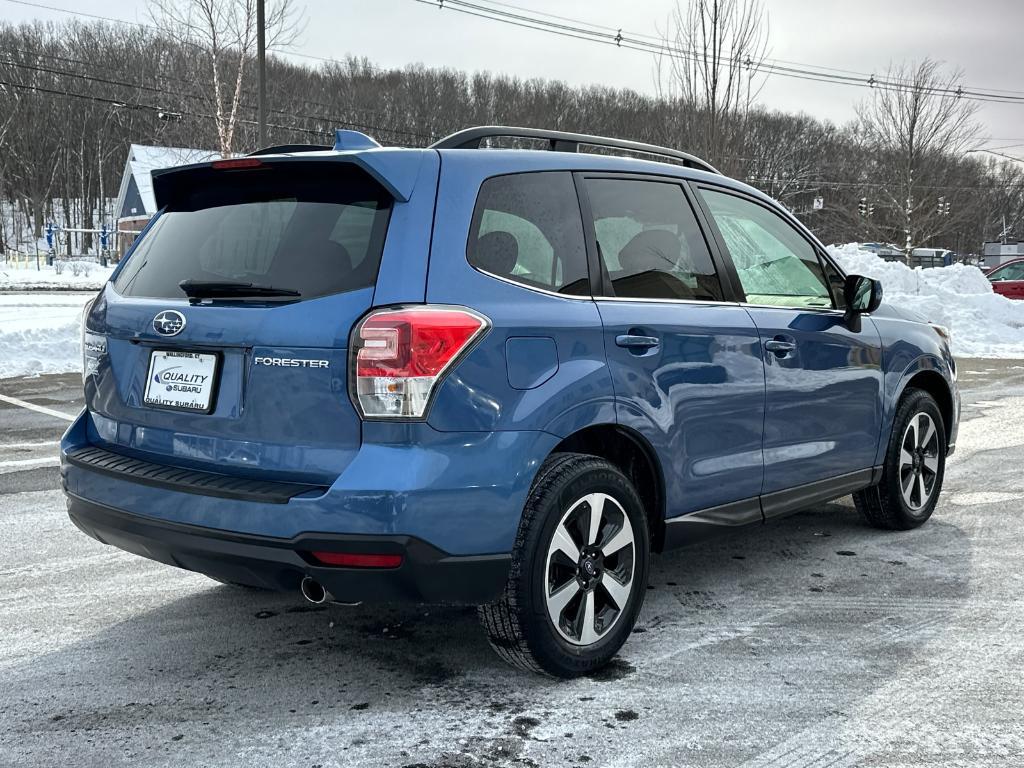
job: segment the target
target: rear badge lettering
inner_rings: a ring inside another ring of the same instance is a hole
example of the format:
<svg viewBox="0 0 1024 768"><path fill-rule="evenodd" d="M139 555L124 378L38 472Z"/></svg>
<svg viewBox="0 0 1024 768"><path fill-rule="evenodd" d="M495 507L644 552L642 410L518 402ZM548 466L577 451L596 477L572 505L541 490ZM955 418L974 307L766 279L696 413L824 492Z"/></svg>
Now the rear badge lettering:
<svg viewBox="0 0 1024 768"><path fill-rule="evenodd" d="M329 361L325 360L290 358L281 358L257 356L254 360L254 364L265 366L316 368L329 368Z"/></svg>

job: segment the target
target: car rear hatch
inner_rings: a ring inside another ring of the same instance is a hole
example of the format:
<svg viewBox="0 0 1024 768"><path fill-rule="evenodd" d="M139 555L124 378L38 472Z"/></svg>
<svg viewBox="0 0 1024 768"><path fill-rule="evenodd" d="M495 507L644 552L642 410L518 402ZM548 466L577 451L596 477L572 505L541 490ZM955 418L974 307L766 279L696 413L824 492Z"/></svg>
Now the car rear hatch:
<svg viewBox="0 0 1024 768"><path fill-rule="evenodd" d="M352 325L371 305L395 197L359 164L330 159L247 158L186 168L156 178L155 191L162 212L89 311L86 336L86 398L91 417L90 438L95 444L133 457L191 469L263 479L330 484L352 457L360 444L360 421L348 396L346 350ZM90 366L89 349L100 351Z"/></svg>

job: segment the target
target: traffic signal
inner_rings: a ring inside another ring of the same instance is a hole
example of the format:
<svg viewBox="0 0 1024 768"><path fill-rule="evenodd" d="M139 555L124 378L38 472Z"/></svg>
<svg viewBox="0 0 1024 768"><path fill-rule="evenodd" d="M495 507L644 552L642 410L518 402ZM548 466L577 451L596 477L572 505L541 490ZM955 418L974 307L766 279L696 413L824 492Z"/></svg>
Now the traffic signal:
<svg viewBox="0 0 1024 768"><path fill-rule="evenodd" d="M863 217L867 215L868 208L867 201L867 197L861 197L858 208L860 216Z"/></svg>

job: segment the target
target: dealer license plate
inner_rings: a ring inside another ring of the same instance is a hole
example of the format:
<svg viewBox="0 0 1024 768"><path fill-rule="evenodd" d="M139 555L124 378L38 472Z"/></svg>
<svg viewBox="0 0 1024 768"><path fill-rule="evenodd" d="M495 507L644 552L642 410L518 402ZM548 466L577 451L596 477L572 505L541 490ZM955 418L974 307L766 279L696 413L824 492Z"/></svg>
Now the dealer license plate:
<svg viewBox="0 0 1024 768"><path fill-rule="evenodd" d="M151 354L144 399L145 404L158 407L205 413L210 411L217 366L217 355L184 351L154 350Z"/></svg>

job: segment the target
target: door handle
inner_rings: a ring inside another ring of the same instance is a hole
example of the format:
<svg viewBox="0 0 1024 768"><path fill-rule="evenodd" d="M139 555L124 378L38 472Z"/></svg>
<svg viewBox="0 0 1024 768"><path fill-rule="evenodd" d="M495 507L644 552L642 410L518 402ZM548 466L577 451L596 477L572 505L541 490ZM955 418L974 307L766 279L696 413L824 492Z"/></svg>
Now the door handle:
<svg viewBox="0 0 1024 768"><path fill-rule="evenodd" d="M768 340L764 343L765 349L776 354L777 356L782 357L796 349L796 343L777 338Z"/></svg>
<svg viewBox="0 0 1024 768"><path fill-rule="evenodd" d="M617 335L615 341L618 346L627 348L642 349L657 347L660 343L657 337L628 334Z"/></svg>

